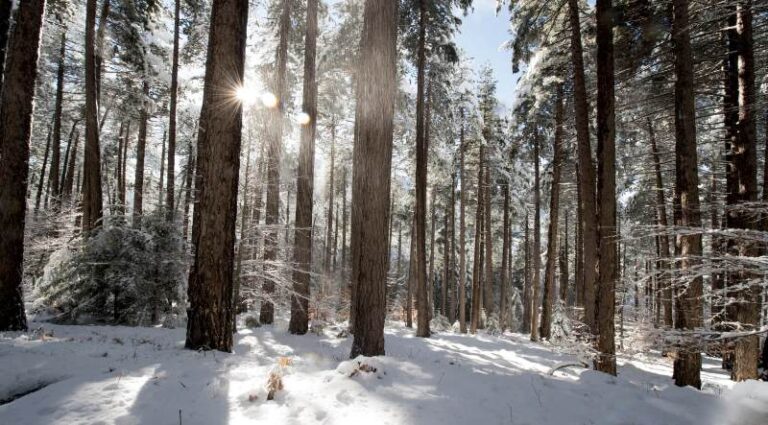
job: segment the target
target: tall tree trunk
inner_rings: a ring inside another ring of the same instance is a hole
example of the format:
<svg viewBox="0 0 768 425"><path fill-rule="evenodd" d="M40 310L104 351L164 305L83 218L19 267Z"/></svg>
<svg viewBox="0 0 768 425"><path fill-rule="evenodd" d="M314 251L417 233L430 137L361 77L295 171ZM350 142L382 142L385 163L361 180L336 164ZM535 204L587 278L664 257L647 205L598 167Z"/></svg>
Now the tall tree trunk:
<svg viewBox="0 0 768 425"><path fill-rule="evenodd" d="M34 212L37 213L40 207L45 179L46 167L47 167L49 155L51 147L51 141L52 135L51 131L51 127L49 124L48 129L48 134L46 143L46 147L40 173L39 175L36 195L35 199L35 203ZM50 186L50 176L48 180Z"/></svg>
<svg viewBox="0 0 768 425"><path fill-rule="evenodd" d="M118 201L121 206L122 214L125 214L126 210L125 208L126 204L126 186L127 154L131 136L131 121L128 121L126 127L122 149L120 155L122 156L121 167L123 167L119 170L120 176L120 184L118 188Z"/></svg>
<svg viewBox="0 0 768 425"><path fill-rule="evenodd" d="M573 70L575 124L577 141L578 181L582 202L580 219L582 231L581 236L583 264L581 269L584 288L584 322L594 333L596 329L596 291L597 277L596 270L598 259L598 236L595 183L595 171L593 166L589 132L589 108L586 89L578 0L568 0L569 12L569 18L571 29L571 58Z"/></svg>
<svg viewBox="0 0 768 425"><path fill-rule="evenodd" d="M134 184L133 215L133 226L140 229L143 212L143 199L144 177L145 159L147 132L148 116L148 109L149 85L145 75L142 85L143 100L140 114L139 129L136 152L136 159Z"/></svg>
<svg viewBox="0 0 768 425"><path fill-rule="evenodd" d="M467 189L466 185L465 166L465 152L466 148L465 143L464 125L465 115L463 107L460 112L460 143L459 147L460 155L460 180L461 184L460 199L459 252L459 281L458 288L460 333L467 333L466 322L466 234L465 211L467 199L466 194Z"/></svg>
<svg viewBox="0 0 768 425"><path fill-rule="evenodd" d="M458 292L454 278L456 263L456 226L455 219L456 213L455 209L456 201L456 174L455 169L452 172L450 214L450 255L449 278L448 277L449 292L448 290L449 301L448 305L449 311L447 315L451 324L456 320L456 313L458 296Z"/></svg>
<svg viewBox="0 0 768 425"><path fill-rule="evenodd" d="M561 168L563 164L563 86L559 83L556 89L555 124L555 131L553 144L552 179L550 193L550 206L547 251L547 257L544 286L540 335L542 339L550 339L555 293L555 278L558 255L558 230Z"/></svg>
<svg viewBox="0 0 768 425"><path fill-rule="evenodd" d="M51 165L50 169L49 180L52 190L51 194L55 207L60 206L60 171L61 131L64 77L65 69L64 63L66 51L66 29L62 30L60 45L57 74L57 86L55 98L54 119L51 149Z"/></svg>
<svg viewBox="0 0 768 425"><path fill-rule="evenodd" d="M312 255L312 224L313 212L315 136L317 113L317 96L316 67L315 63L318 27L318 0L309 0L307 5L304 66L303 101L302 111L309 116L309 122L302 126L297 181L297 194L295 222L293 287L294 293L291 298L291 315L288 332L295 334L305 334L308 329L308 314L310 290L310 276Z"/></svg>
<svg viewBox="0 0 768 425"><path fill-rule="evenodd" d="M530 222L528 210L526 211L525 220L524 245L524 269L523 306L522 329L522 333L531 333L531 328L532 308L533 306L531 270L531 255L530 250L531 246L530 239Z"/></svg>
<svg viewBox="0 0 768 425"><path fill-rule="evenodd" d="M672 39L675 58L675 153L676 163L675 224L685 227L699 228L701 224L698 183L698 162L696 146L696 139L693 60L690 42L688 0L673 0L673 14ZM686 289L678 295L678 305L675 328L686 331L691 331L703 325L703 308L701 299L703 292L701 277L691 276ZM700 349L694 344L680 350L674 363L674 376L676 385L682 386L690 385L701 389L700 371L701 367ZM702 253L701 234L677 235L681 259L680 268L684 272L695 266Z"/></svg>
<svg viewBox="0 0 768 425"><path fill-rule="evenodd" d="M538 128L534 127L534 184L534 223L533 234L532 265L533 269L531 287L532 285L531 298L531 341L539 341L539 318L538 309L539 303L540 271L541 267L540 236L540 139Z"/></svg>
<svg viewBox="0 0 768 425"><path fill-rule="evenodd" d="M507 302L507 287L509 283L510 253L510 236L509 197L509 182L505 179L503 186L503 193L504 197L503 206L503 231L501 275L500 296L500 311L499 315L500 321L500 325L502 332L505 330L507 321L506 319L508 307Z"/></svg>
<svg viewBox="0 0 768 425"><path fill-rule="evenodd" d="M233 269L242 122L242 105L229 103L227 107L221 107L219 95L229 88L225 87L227 81L243 81L247 31L248 0L217 0L211 5L210 36L198 137L197 190L193 224L193 262L190 268L188 296L189 301L187 331L185 347L191 349L214 349L227 352L232 351L233 337Z"/></svg>
<svg viewBox="0 0 768 425"><path fill-rule="evenodd" d="M234 277L233 302L233 306L234 312L232 313L233 325L233 330L236 330L237 321L236 318L237 314L245 310L244 304L240 295L243 279L242 267L243 259L249 256L249 244L247 241L248 222L250 218L250 209L249 196L251 169L251 143L252 139L250 131L244 148L246 152L246 158L240 215L240 221L239 238L237 241L237 246Z"/></svg>
<svg viewBox="0 0 768 425"><path fill-rule="evenodd" d="M70 162L73 156L72 151L73 138L75 134L76 127L80 120L75 120L72 125L71 129L69 133L67 145L65 151L64 160L62 166L62 171L60 179L60 183L59 192L63 193L65 189L65 183L69 172Z"/></svg>
<svg viewBox="0 0 768 425"><path fill-rule="evenodd" d="M475 220L475 233L473 263L473 274L471 298L471 310L470 333L475 334L480 326L483 291L481 286L482 282L481 276L484 271L481 264L481 256L483 236L483 222L484 216L483 212L484 200L483 188L484 186L484 147L481 143L479 150L478 174L477 183L477 200Z"/></svg>
<svg viewBox="0 0 768 425"><path fill-rule="evenodd" d="M162 140L161 147L160 171L158 179L158 203L159 209L163 209L164 193L163 189L164 187L164 174L165 168L166 146L166 141L167 133L164 133Z"/></svg>
<svg viewBox="0 0 768 425"><path fill-rule="evenodd" d="M758 197L756 154L756 132L755 107L756 103L751 0L741 0L736 3L736 44L738 83L738 119L736 143L733 147L733 164L738 180L738 193L728 193L729 208L736 209L729 212L729 228L755 229L759 230L758 221L753 218L753 213L738 205L747 202L756 202ZM737 291L736 320L744 332L754 332L760 328L761 287L749 282L755 278L751 273L742 270L733 276L736 280L735 284L744 288ZM737 338L735 343L733 368L731 378L736 381L758 378L759 338L758 334ZM754 242L744 240L739 243L739 257L750 257L759 255L758 248Z"/></svg>
<svg viewBox="0 0 768 425"><path fill-rule="evenodd" d="M177 126L177 109L178 87L180 21L180 10L181 0L174 0L174 31L172 61L169 114L167 174L166 193L167 217L168 221L173 221L175 214L175 173Z"/></svg>
<svg viewBox="0 0 768 425"><path fill-rule="evenodd" d="M448 303L449 289L448 291L450 276L450 240L449 215L447 209L444 214L443 247L443 275L440 287L440 312L444 317L448 318Z"/></svg>
<svg viewBox="0 0 768 425"><path fill-rule="evenodd" d="M96 96L98 105L101 105L102 101L101 93L102 85L103 58L105 49L104 48L104 42L106 30L106 25L110 10L110 0L103 0L102 7L100 14L99 25L96 34L95 68L96 82ZM105 120L108 107L100 123L100 130Z"/></svg>
<svg viewBox="0 0 768 425"><path fill-rule="evenodd" d="M429 266L427 277L426 293L427 299L427 306L428 320L433 319L434 309L434 295L435 276L434 272L435 266L435 231L437 218L435 204L436 188L433 186L430 198L430 206L431 214L430 225L431 229L430 234L430 243Z"/></svg>
<svg viewBox="0 0 768 425"><path fill-rule="evenodd" d="M333 224L335 189L335 138L335 123L331 123L331 139L330 158L329 171L328 194L328 202L326 222L325 248L324 263L324 268L325 278L330 280L331 256L331 245Z"/></svg>
<svg viewBox="0 0 768 425"><path fill-rule="evenodd" d="M347 167L345 166L342 170L342 186L341 190L342 200L342 226L341 255L341 283L345 288L347 285L346 275L347 267L347 233L348 219L347 196ZM389 242L387 246L391 245Z"/></svg>
<svg viewBox="0 0 768 425"><path fill-rule="evenodd" d="M271 324L274 320L274 300L272 299L275 288L275 280L269 276L276 274L274 263L277 259L278 245L278 236L280 192L280 165L282 152L283 120L286 104L286 84L288 41L291 25L291 1L283 0L281 6L281 13L279 25L279 42L276 54L276 65L272 83L272 89L277 100L277 105L271 109L269 120L267 175L267 198L265 216L265 226L266 224L264 255L265 278L262 290L262 302L260 312L260 323L265 324Z"/></svg>
<svg viewBox="0 0 768 425"><path fill-rule="evenodd" d="M669 238L667 234L668 225L664 187L661 170L661 159L652 122L649 116L646 123L648 129L649 139L652 151L655 175L656 207L656 223L659 228L658 233L659 254L660 260L656 262L659 270L658 280L663 301L662 301L664 312L664 326L671 328L673 324L672 297L672 289L668 274L668 270L670 266L670 261Z"/></svg>
<svg viewBox="0 0 768 425"><path fill-rule="evenodd" d="M189 220L189 211L192 200L193 184L196 168L195 163L196 156L193 149L194 149L191 142L190 143L185 170L185 178L184 203L184 211L182 219L182 232L185 239L188 238Z"/></svg>
<svg viewBox="0 0 768 425"><path fill-rule="evenodd" d="M63 179L62 194L65 198L70 199L73 193L75 179L74 177L77 160L78 147L80 135L76 128L77 123L75 123L72 128L72 132L70 135L70 140L74 136L74 141L72 144L71 152L66 156L68 156L66 173ZM79 181L79 176L77 180Z"/></svg>
<svg viewBox="0 0 768 425"><path fill-rule="evenodd" d="M615 341L615 315L616 283L619 279L617 249L619 234L616 223L616 182L614 64L614 53L613 38L614 16L612 0L596 0L597 37L597 149L598 167L597 194L599 237L599 271L597 293L598 348L599 354L595 364L595 369L616 376Z"/></svg>
<svg viewBox="0 0 768 425"><path fill-rule="evenodd" d="M483 195L484 193L484 226L485 262L484 298L483 305L488 318L494 313L494 286L493 263L493 246L491 198L492 198L491 171L487 153L484 156L485 171ZM485 141L491 140L489 136Z"/></svg>
<svg viewBox="0 0 768 425"><path fill-rule="evenodd" d="M96 68L94 47L96 4L96 0L88 0L86 10L85 41L85 75L86 105L85 110L86 132L83 172L83 198L82 229L86 235L98 226L103 214L100 155L98 120L98 105L96 81Z"/></svg>
<svg viewBox="0 0 768 425"><path fill-rule="evenodd" d="M411 328L413 327L412 319L413 311L413 294L415 287L417 284L418 257L416 253L415 218L411 218L409 258L409 263L408 276L406 284L405 311L406 318L405 323L406 327Z"/></svg>
<svg viewBox="0 0 768 425"><path fill-rule="evenodd" d="M430 337L427 293L426 230L426 205L428 148L424 133L425 105L426 34L427 18L427 0L419 0L419 18L418 41L417 75L416 122L416 136L415 211L416 264L417 304L418 311L416 335L420 337Z"/></svg>
<svg viewBox="0 0 768 425"><path fill-rule="evenodd" d="M583 227L584 222L581 218L583 217L583 200L581 194L581 187L577 182L576 186L577 202L576 233L575 244L575 277L576 306L583 308L585 304L584 299L584 276L583 237L584 232ZM580 175L578 159L575 163L576 175Z"/></svg>
<svg viewBox="0 0 768 425"><path fill-rule="evenodd" d="M559 269L560 273L559 294L559 300L565 305L572 306L572 300L569 296L569 266L568 262L569 248L569 235L568 214L564 214L564 226L563 239L560 250Z"/></svg>
<svg viewBox="0 0 768 425"><path fill-rule="evenodd" d="M16 15L16 23L8 48L5 85L0 98L0 157L4 161L0 171L0 227L4 235L0 240L0 312L0 331L21 331L27 329L22 290L24 236L30 135L33 112L39 41L45 6L45 0L27 0L19 3Z"/></svg>
<svg viewBox="0 0 768 425"><path fill-rule="evenodd" d="M388 265L387 229L392 148L394 105L397 87L396 70L396 50L398 2L383 2L375 0L366 0L363 15L364 20L360 46L359 74L365 78L357 78L355 139L354 154L351 233L352 277L354 308L354 339L351 351L351 358L361 355L371 356L384 354L384 325L386 309L386 284ZM363 102L359 99L377 99L377 102Z"/></svg>

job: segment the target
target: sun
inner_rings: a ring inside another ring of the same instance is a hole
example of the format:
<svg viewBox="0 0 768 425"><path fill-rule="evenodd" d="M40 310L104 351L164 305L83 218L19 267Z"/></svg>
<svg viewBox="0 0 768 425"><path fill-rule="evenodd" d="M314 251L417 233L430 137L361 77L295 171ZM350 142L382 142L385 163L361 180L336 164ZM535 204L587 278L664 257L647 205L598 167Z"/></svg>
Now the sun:
<svg viewBox="0 0 768 425"><path fill-rule="evenodd" d="M238 101L244 105L249 106L255 104L259 100L260 96L259 92L251 87L245 86L241 86L236 89L235 95Z"/></svg>

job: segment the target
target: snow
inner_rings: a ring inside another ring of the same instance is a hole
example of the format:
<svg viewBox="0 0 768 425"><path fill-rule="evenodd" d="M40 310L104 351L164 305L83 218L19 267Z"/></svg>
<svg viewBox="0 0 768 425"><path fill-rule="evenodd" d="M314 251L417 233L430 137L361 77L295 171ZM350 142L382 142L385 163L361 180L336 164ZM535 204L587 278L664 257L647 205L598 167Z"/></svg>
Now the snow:
<svg viewBox="0 0 768 425"><path fill-rule="evenodd" d="M704 358L704 391L675 387L671 380L671 360L652 353L620 358L618 378L577 367L566 367L549 376L548 371L561 364L578 362L574 356L558 353L549 346L529 342L527 336L508 333L500 336L439 333L428 339L415 338L412 330L388 322L385 357L347 359L352 338L337 338L339 328L328 327L323 335L288 335L285 322L256 329L241 329L237 336L233 354L184 350L184 329L138 328L103 326L62 326L32 321L34 332L0 334L0 401L30 392L0 406L0 424L230 424L252 423L291 424L595 424L765 424L768 417L768 384L756 381L734 384L720 368L716 359ZM268 402L266 385L271 372L282 377L283 388Z"/></svg>

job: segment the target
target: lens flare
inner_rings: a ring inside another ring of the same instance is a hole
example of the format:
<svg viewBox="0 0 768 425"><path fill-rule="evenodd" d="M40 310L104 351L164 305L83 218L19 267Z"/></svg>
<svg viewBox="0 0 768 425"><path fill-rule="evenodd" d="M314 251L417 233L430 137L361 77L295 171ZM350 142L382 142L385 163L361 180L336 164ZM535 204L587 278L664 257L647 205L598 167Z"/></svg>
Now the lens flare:
<svg viewBox="0 0 768 425"><path fill-rule="evenodd" d="M256 103L259 98L259 93L251 87L242 86L236 89L235 95L238 101L245 105L252 105Z"/></svg>
<svg viewBox="0 0 768 425"><path fill-rule="evenodd" d="M270 108L276 107L278 103L278 99L277 98L273 93L269 92L266 92L261 95L261 101L264 106Z"/></svg>
<svg viewBox="0 0 768 425"><path fill-rule="evenodd" d="M300 125L306 125L310 123L311 122L311 118L308 113L302 112L298 114L297 119L297 120Z"/></svg>

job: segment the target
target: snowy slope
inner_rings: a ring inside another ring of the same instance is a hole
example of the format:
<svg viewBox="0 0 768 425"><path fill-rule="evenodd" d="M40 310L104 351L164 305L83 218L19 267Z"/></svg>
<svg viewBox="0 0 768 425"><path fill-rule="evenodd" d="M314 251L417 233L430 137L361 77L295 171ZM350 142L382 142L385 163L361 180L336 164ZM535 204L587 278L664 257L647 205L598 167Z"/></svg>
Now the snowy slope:
<svg viewBox="0 0 768 425"><path fill-rule="evenodd" d="M91 326L60 326L32 322L31 329L42 326L49 337L40 332L0 334L0 401L35 390L0 407L0 424L251 424L490 424L768 424L768 384L755 382L733 385L711 359L705 360L705 392L672 385L670 361L657 356L620 360L620 373L617 379L597 372L567 368L549 376L546 372L552 367L575 359L529 341L524 336L509 334L503 336L439 334L429 339L415 338L412 332L393 323L387 330L387 356L367 361L377 372L349 374L358 363L347 361L351 338L336 338L334 330L322 335L291 336L282 325L239 332L234 354L183 350L184 330ZM273 401L266 401L265 383L281 357L286 357L284 388Z"/></svg>

